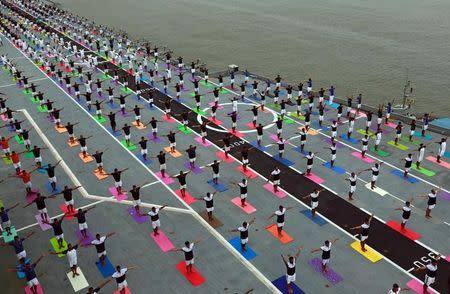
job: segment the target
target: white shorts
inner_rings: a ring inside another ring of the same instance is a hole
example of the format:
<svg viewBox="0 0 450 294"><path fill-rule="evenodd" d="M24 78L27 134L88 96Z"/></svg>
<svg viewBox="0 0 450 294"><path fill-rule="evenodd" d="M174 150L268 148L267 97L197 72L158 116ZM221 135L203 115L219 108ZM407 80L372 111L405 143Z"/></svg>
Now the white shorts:
<svg viewBox="0 0 450 294"><path fill-rule="evenodd" d="M21 167L21 163L19 162L17 163L13 163L14 168L16 169Z"/></svg>
<svg viewBox="0 0 450 294"><path fill-rule="evenodd" d="M408 168L405 167L404 171L409 172L411 168L408 167Z"/></svg>
<svg viewBox="0 0 450 294"><path fill-rule="evenodd" d="M137 115L136 117L135 115L135 120L140 120L141 119L141 115Z"/></svg>
<svg viewBox="0 0 450 294"><path fill-rule="evenodd" d="M242 199L246 199L247 197L247 193L243 194L240 194L240 198Z"/></svg>
<svg viewBox="0 0 450 294"><path fill-rule="evenodd" d="M96 115L101 115L102 113L102 111L100 110L96 110Z"/></svg>
<svg viewBox="0 0 450 294"><path fill-rule="evenodd" d="M192 163L194 163L196 160L195 156L194 158L190 158L189 161Z"/></svg>
<svg viewBox="0 0 450 294"><path fill-rule="evenodd" d="M359 240L364 241L368 239L368 236L362 236L361 234L361 239Z"/></svg>
<svg viewBox="0 0 450 294"><path fill-rule="evenodd" d="M10 153L10 148L9 147L5 149L3 149L4 154Z"/></svg>
<svg viewBox="0 0 450 294"><path fill-rule="evenodd" d="M322 259L322 265L325 265L329 263L330 259Z"/></svg>
<svg viewBox="0 0 450 294"><path fill-rule="evenodd" d="M313 165L307 165L307 169L309 170L312 169Z"/></svg>
<svg viewBox="0 0 450 294"><path fill-rule="evenodd" d="M57 240L65 239L64 238L64 234L59 234L61 235L57 235L55 236Z"/></svg>
<svg viewBox="0 0 450 294"><path fill-rule="evenodd" d="M16 254L17 259L19 260L23 258L26 258L26 251L24 250Z"/></svg>
<svg viewBox="0 0 450 294"><path fill-rule="evenodd" d="M42 208L44 209L40 209L37 211L41 214L47 213L47 208Z"/></svg>
<svg viewBox="0 0 450 294"><path fill-rule="evenodd" d="M257 139L259 142L262 138L262 135L257 135Z"/></svg>
<svg viewBox="0 0 450 294"><path fill-rule="evenodd" d="M119 182L115 182L115 187L117 188L122 186L122 181L117 181Z"/></svg>
<svg viewBox="0 0 450 294"><path fill-rule="evenodd" d="M281 109L280 113L282 114L286 114L286 109Z"/></svg>
<svg viewBox="0 0 450 294"><path fill-rule="evenodd" d="M444 156L445 152L446 151L442 149L441 151L441 148L439 148L439 156L442 157Z"/></svg>
<svg viewBox="0 0 450 294"><path fill-rule="evenodd" d="M69 201L65 201L65 204L66 206L71 205L73 206L74 204L74 200L73 199Z"/></svg>
<svg viewBox="0 0 450 294"><path fill-rule="evenodd" d="M219 173L215 174L214 172L213 175L213 179L215 179L219 178Z"/></svg>
<svg viewBox="0 0 450 294"><path fill-rule="evenodd" d="M153 229L154 229L161 226L160 224L160 220L159 219L155 221L152 221L151 223Z"/></svg>
<svg viewBox="0 0 450 294"><path fill-rule="evenodd" d="M208 136L207 135L207 133L205 132L201 132L201 136L204 137Z"/></svg>
<svg viewBox="0 0 450 294"><path fill-rule="evenodd" d="M407 223L408 219L402 218L402 223L405 224Z"/></svg>
<svg viewBox="0 0 450 294"><path fill-rule="evenodd" d="M30 188L32 187L32 184L30 180L29 182L25 183L24 182L25 187Z"/></svg>
<svg viewBox="0 0 450 294"><path fill-rule="evenodd" d="M141 205L141 199L136 199L138 200L133 199L132 201L134 206L138 206Z"/></svg>
<svg viewBox="0 0 450 294"><path fill-rule="evenodd" d="M207 213L208 212L210 212L214 211L214 207L209 207L211 208L206 208Z"/></svg>
<svg viewBox="0 0 450 294"><path fill-rule="evenodd" d="M377 118L377 124L381 124L382 120L382 118Z"/></svg>
<svg viewBox="0 0 450 294"><path fill-rule="evenodd" d="M148 154L148 150L146 149L141 149L141 155Z"/></svg>
<svg viewBox="0 0 450 294"><path fill-rule="evenodd" d="M378 146L379 145L381 140L377 140L374 142L376 143L374 144Z"/></svg>
<svg viewBox="0 0 450 294"><path fill-rule="evenodd" d="M193 265L194 263L194 258L193 258L189 260L185 260L185 264L188 265Z"/></svg>
<svg viewBox="0 0 450 294"><path fill-rule="evenodd" d="M79 230L84 230L88 229L88 226L86 222L82 223L79 223Z"/></svg>
<svg viewBox="0 0 450 294"><path fill-rule="evenodd" d="M337 132L336 131L333 131L332 130L331 135L334 139L337 135Z"/></svg>
<svg viewBox="0 0 450 294"><path fill-rule="evenodd" d="M239 240L242 242L240 243L244 245L248 243L248 238L243 239Z"/></svg>
<svg viewBox="0 0 450 294"><path fill-rule="evenodd" d="M224 146L224 150L227 152L231 151L230 150L230 146Z"/></svg>
<svg viewBox="0 0 450 294"><path fill-rule="evenodd" d="M100 163L96 163L96 166L99 167L103 167L103 163L101 161Z"/></svg>
<svg viewBox="0 0 450 294"><path fill-rule="evenodd" d="M423 130L427 130L428 129L428 125L423 125Z"/></svg>
<svg viewBox="0 0 450 294"><path fill-rule="evenodd" d="M37 278L35 278L27 282L28 287L32 288L31 287L39 285L39 280L38 282Z"/></svg>
<svg viewBox="0 0 450 294"><path fill-rule="evenodd" d="M281 222L283 223L277 223L277 227L283 227L285 224L285 222Z"/></svg>
<svg viewBox="0 0 450 294"><path fill-rule="evenodd" d="M286 275L286 280L287 284L294 283L296 279L296 274L292 274L294 275Z"/></svg>
<svg viewBox="0 0 450 294"><path fill-rule="evenodd" d="M311 202L311 208L314 209L318 207L319 202L317 201L313 202Z"/></svg>
<svg viewBox="0 0 450 294"><path fill-rule="evenodd" d="M162 164L160 164L160 170L165 170L166 168L166 163Z"/></svg>
<svg viewBox="0 0 450 294"><path fill-rule="evenodd" d="M182 185L180 185L180 189L186 189L186 184Z"/></svg>
<svg viewBox="0 0 450 294"><path fill-rule="evenodd" d="M311 92L312 88L313 87L307 87L307 92Z"/></svg>
<svg viewBox="0 0 450 294"><path fill-rule="evenodd" d="M122 282L117 284L118 290L121 290L128 287L127 281L125 280Z"/></svg>
<svg viewBox="0 0 450 294"><path fill-rule="evenodd" d="M168 145L172 148L172 147L176 147L176 142L173 142L172 144L172 142Z"/></svg>
<svg viewBox="0 0 450 294"><path fill-rule="evenodd" d="M410 134L412 137L415 133L415 131L413 129L411 132L410 130Z"/></svg>
<svg viewBox="0 0 450 294"><path fill-rule="evenodd" d="M98 258L101 258L102 256L106 256L106 249L105 251L98 253L96 254L98 254Z"/></svg>
<svg viewBox="0 0 450 294"><path fill-rule="evenodd" d="M55 176L51 178L49 178L49 182L52 183L56 183L57 181L56 176Z"/></svg>
<svg viewBox="0 0 450 294"><path fill-rule="evenodd" d="M434 277L430 277L426 275L425 274L424 285L425 283L428 287L429 286L435 282L435 278Z"/></svg>
<svg viewBox="0 0 450 294"><path fill-rule="evenodd" d="M334 161L336 158L336 154L332 154L331 156L331 160Z"/></svg>
<svg viewBox="0 0 450 294"><path fill-rule="evenodd" d="M396 137L399 138L401 137L401 134L396 134Z"/></svg>
<svg viewBox="0 0 450 294"><path fill-rule="evenodd" d="M280 180L278 179L279 180L274 180L272 181L273 185L280 185Z"/></svg>
<svg viewBox="0 0 450 294"><path fill-rule="evenodd" d="M367 151L368 147L367 145L363 145L362 147L362 151Z"/></svg>
<svg viewBox="0 0 450 294"><path fill-rule="evenodd" d="M242 159L242 163L244 164L248 164L249 162L249 160L247 159Z"/></svg>
<svg viewBox="0 0 450 294"><path fill-rule="evenodd" d="M374 182L377 180L378 176L376 175L372 175L372 177L371 181Z"/></svg>
<svg viewBox="0 0 450 294"><path fill-rule="evenodd" d="M428 205L427 209L428 208L430 210L434 209L435 205L435 204L431 205Z"/></svg>
<svg viewBox="0 0 450 294"><path fill-rule="evenodd" d="M130 140L131 136L132 135L125 135L125 138L126 140Z"/></svg>
<svg viewBox="0 0 450 294"><path fill-rule="evenodd" d="M84 147L80 147L81 152L87 152L87 146L82 146Z"/></svg>
<svg viewBox="0 0 450 294"><path fill-rule="evenodd" d="M152 128L152 132L155 133L157 133L158 129L156 128Z"/></svg>

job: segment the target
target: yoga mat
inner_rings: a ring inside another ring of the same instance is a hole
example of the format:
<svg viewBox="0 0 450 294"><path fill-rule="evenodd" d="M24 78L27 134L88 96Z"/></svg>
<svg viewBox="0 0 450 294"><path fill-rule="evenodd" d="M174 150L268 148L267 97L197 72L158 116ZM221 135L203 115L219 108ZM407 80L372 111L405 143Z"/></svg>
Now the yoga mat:
<svg viewBox="0 0 450 294"><path fill-rule="evenodd" d="M246 171L244 171L243 166L239 166L235 169L237 170L243 174L248 178L252 179L257 177L257 174L253 172L250 168L247 167Z"/></svg>
<svg viewBox="0 0 450 294"><path fill-rule="evenodd" d="M406 237L414 241L420 239L421 237L421 235L407 228L403 229L401 227L400 223L397 222L393 220L389 220L391 221L386 222L386 225Z"/></svg>
<svg viewBox="0 0 450 294"><path fill-rule="evenodd" d="M229 155L227 159L225 155L225 152L222 151L218 151L217 153L216 151L216 156L225 162L231 164L229 163L233 163L233 158Z"/></svg>
<svg viewBox="0 0 450 294"><path fill-rule="evenodd" d="M265 189L277 197L281 199L287 196L286 192L285 192L278 187L278 191L276 192L274 192L273 184L271 183L267 183L263 185L264 190Z"/></svg>
<svg viewBox="0 0 450 294"><path fill-rule="evenodd" d="M80 230L78 228L75 232L75 234L77 238L80 242L80 245L83 246L87 246L91 245L91 243L94 239L94 237L91 232L87 229L86 232L87 237L85 239L83 236Z"/></svg>
<svg viewBox="0 0 450 294"><path fill-rule="evenodd" d="M220 183L216 184L214 183L212 179L210 180L208 180L207 183L217 191L219 192L223 192L229 189L224 185Z"/></svg>
<svg viewBox="0 0 450 294"><path fill-rule="evenodd" d="M126 193L122 192L119 194L117 191L116 187L112 186L108 188L108 191L113 195L116 200L120 201L124 200L128 198Z"/></svg>
<svg viewBox="0 0 450 294"><path fill-rule="evenodd" d="M2 233L3 239L5 243L8 243L14 240L14 237L17 236L17 232L14 226L10 226L10 235L9 233L8 235L6 230L3 230Z"/></svg>
<svg viewBox="0 0 450 294"><path fill-rule="evenodd" d="M136 223L141 224L146 223L148 220L149 219L147 215L141 215L137 213L135 208L132 206L126 209L128 214L133 218Z"/></svg>
<svg viewBox="0 0 450 294"><path fill-rule="evenodd" d="M41 218L40 214L36 215L35 214L35 218L37 222L42 230L42 231L46 231L52 228L50 225L43 223Z"/></svg>
<svg viewBox="0 0 450 294"><path fill-rule="evenodd" d="M2 158L5 164L7 165L11 165L12 164L12 160L5 157Z"/></svg>
<svg viewBox="0 0 450 294"><path fill-rule="evenodd" d="M171 148L170 147L166 147L163 149L173 157L176 158L183 156L182 155L179 151L175 149L175 151L173 152L171 152Z"/></svg>
<svg viewBox="0 0 450 294"><path fill-rule="evenodd" d="M284 275L271 282L274 286L275 285L278 290L284 294L287 294L288 292L287 284L285 275ZM294 283L291 283L293 291L293 293L291 294L305 294L305 292L301 289Z"/></svg>
<svg viewBox="0 0 450 294"><path fill-rule="evenodd" d="M371 191L380 195L380 196L384 196L388 194L388 192L382 189L377 186L376 185L374 189L371 189L371 184L370 182L366 184L365 187Z"/></svg>
<svg viewBox="0 0 450 294"><path fill-rule="evenodd" d="M206 114L205 112L201 110L197 110L196 108L193 108L192 111L197 114L203 116Z"/></svg>
<svg viewBox="0 0 450 294"><path fill-rule="evenodd" d="M99 261L95 262L96 265L101 274L102 274L103 278L107 278L111 277L115 270L113 266L107 256L105 256L104 263L104 265L102 265Z"/></svg>
<svg viewBox="0 0 450 294"><path fill-rule="evenodd" d="M196 136L195 141L200 144L204 147L208 147L212 145L211 144L208 140L205 140L205 142L203 142L202 137L197 137Z"/></svg>
<svg viewBox="0 0 450 294"><path fill-rule="evenodd" d="M37 288L37 294L44 294L41 284L40 283L36 286ZM33 294L33 293L29 287L27 286L28 287L24 287L25 294Z"/></svg>
<svg viewBox="0 0 450 294"><path fill-rule="evenodd" d="M266 227L266 230L270 233L283 244L286 244L292 242L294 239L283 230L281 236L278 235L277 226L277 224L273 224Z"/></svg>
<svg viewBox="0 0 450 294"><path fill-rule="evenodd" d="M85 158L83 155L83 153L79 153L78 155L83 162L86 163L92 162L94 160L93 157L88 154L87 153Z"/></svg>
<svg viewBox="0 0 450 294"><path fill-rule="evenodd" d="M178 130L183 133L183 134L188 135L194 132L188 127L187 129L182 125L178 127Z"/></svg>
<svg viewBox="0 0 450 294"><path fill-rule="evenodd" d="M392 141L389 141L386 143L394 147L403 151L405 151L409 149L410 148L406 146L399 143L397 144L399 145L395 145L395 141L391 140Z"/></svg>
<svg viewBox="0 0 450 294"><path fill-rule="evenodd" d="M450 193L444 191L440 191L436 194L439 196L443 199L448 200L450 201Z"/></svg>
<svg viewBox="0 0 450 294"><path fill-rule="evenodd" d="M124 294L132 294L128 287L127 287L125 288L124 289ZM117 290L113 292L115 293L113 294L123 294L118 290Z"/></svg>
<svg viewBox="0 0 450 294"><path fill-rule="evenodd" d="M239 138L243 138L244 136L244 134L238 131L237 130L233 132L232 129L228 129L228 132L233 135Z"/></svg>
<svg viewBox="0 0 450 294"><path fill-rule="evenodd" d="M223 124L223 122L217 119L218 118L214 119L212 117L208 117L207 120L219 126Z"/></svg>
<svg viewBox="0 0 450 294"><path fill-rule="evenodd" d="M375 162L376 161L371 158L366 156L364 157L363 158L360 152L358 152L355 151L351 153L351 155L365 162L366 163L371 164Z"/></svg>
<svg viewBox="0 0 450 294"><path fill-rule="evenodd" d="M37 194L39 191L40 190L35 188L31 190L31 192L26 194L26 200L27 204L31 203L37 198Z"/></svg>
<svg viewBox="0 0 450 294"><path fill-rule="evenodd" d="M193 265L192 268L192 272L187 273L186 266L184 260L176 265L176 267L181 274L195 287L199 286L205 282L206 280L197 270Z"/></svg>
<svg viewBox="0 0 450 294"><path fill-rule="evenodd" d="M173 177L172 179L169 175L165 174L167 176L163 177L162 176L160 171L156 172L155 174L159 180L160 180L164 183L168 185L172 184L174 182Z"/></svg>
<svg viewBox="0 0 450 294"><path fill-rule="evenodd" d="M318 130L322 129L325 130L329 130L330 128L326 125L322 123L322 125L321 127L318 121L313 121L311 124L312 127Z"/></svg>
<svg viewBox="0 0 450 294"><path fill-rule="evenodd" d="M249 245L250 244L246 244L246 252L242 251L240 237L236 237L232 239L231 239L228 241L233 247L235 249L247 260L251 260L257 256L257 255Z"/></svg>
<svg viewBox="0 0 450 294"><path fill-rule="evenodd" d="M416 164L412 164L412 167L411 168L416 171L429 177L431 177L435 175L435 172L432 171L424 168L422 167L421 166L419 170L416 166Z"/></svg>
<svg viewBox="0 0 450 294"><path fill-rule="evenodd" d="M63 251L67 250L67 244L66 240L63 240L63 247L61 248L59 248L58 242L56 238L57 237L54 237L50 239L50 244L51 244L53 248L55 253L57 253L58 257L62 257L66 255L64 254L62 254Z"/></svg>
<svg viewBox="0 0 450 294"><path fill-rule="evenodd" d="M296 118L302 121L306 120L305 119L305 118L304 116L300 114L300 116L299 114L298 116L296 112L288 112L288 115Z"/></svg>
<svg viewBox="0 0 450 294"><path fill-rule="evenodd" d="M318 135L319 133L319 132L315 130L310 128L307 133L308 134L314 136ZM301 130L301 127L298 128Z"/></svg>
<svg viewBox="0 0 450 294"><path fill-rule="evenodd" d="M191 166L189 161L188 161L184 163L184 167L190 170L194 174L201 174L203 171L203 169L197 166L196 165L193 169Z"/></svg>
<svg viewBox="0 0 450 294"><path fill-rule="evenodd" d="M66 128L61 126L62 127L57 127L55 124L55 129L58 133L62 133L67 132L67 129Z"/></svg>
<svg viewBox="0 0 450 294"><path fill-rule="evenodd" d="M358 144L358 140L354 138L350 137L349 139L346 134L342 134L340 137L345 140L353 144Z"/></svg>
<svg viewBox="0 0 450 294"><path fill-rule="evenodd" d="M49 193L55 194L56 193L60 193L61 191L61 189L57 186L56 185L54 191L53 188L51 186L50 182L47 182L46 185L46 187Z"/></svg>
<svg viewBox="0 0 450 294"><path fill-rule="evenodd" d="M340 149L345 147L344 145L340 143L335 140L337 150L338 149ZM326 138L324 141L329 144L330 144L331 146L332 142L330 138Z"/></svg>
<svg viewBox="0 0 450 294"><path fill-rule="evenodd" d="M17 143L20 145L24 144L24 143L23 139L18 136L20 135L15 135L15 137L14 137Z"/></svg>
<svg viewBox="0 0 450 294"><path fill-rule="evenodd" d="M126 94L130 94L134 92L129 88L127 87L121 87L120 90Z"/></svg>
<svg viewBox="0 0 450 294"><path fill-rule="evenodd" d="M366 245L365 247L367 251L365 252L362 251L360 245L360 241L357 240L350 244L351 247L356 251L362 255L373 263L375 263L384 258L383 257L383 256L368 246Z"/></svg>
<svg viewBox="0 0 450 294"><path fill-rule="evenodd" d="M93 117L97 120L96 121L102 124L106 122L106 121L105 117L101 116L100 118L96 115Z"/></svg>
<svg viewBox="0 0 450 294"><path fill-rule="evenodd" d="M426 159L435 163L445 168L450 169L450 163L448 163L444 161L441 158L440 163L437 162L437 158L432 156L427 156Z"/></svg>
<svg viewBox="0 0 450 294"><path fill-rule="evenodd" d="M117 138L121 136L122 134L122 132L117 130L114 132L109 126L107 129L109 133L111 133L113 136Z"/></svg>
<svg viewBox="0 0 450 294"><path fill-rule="evenodd" d="M73 275L71 271L66 274L68 279L72 286L75 292L77 292L88 287L89 285L80 267L78 267L77 270L78 276L73 277Z"/></svg>
<svg viewBox="0 0 450 294"><path fill-rule="evenodd" d="M319 273L327 280L333 285L335 285L343 281L343 278L337 273L329 266L327 266L327 272L323 272L322 269L322 260L319 258L315 258L311 260L308 263L315 271Z"/></svg>
<svg viewBox="0 0 450 294"><path fill-rule="evenodd" d="M94 175L96 176L98 180L103 180L107 178L109 176L104 173L105 172L101 173L97 170L99 169L97 169L93 171Z"/></svg>
<svg viewBox="0 0 450 294"><path fill-rule="evenodd" d="M149 234L150 236L155 242L163 252L167 252L173 249L174 247L172 243L166 235L162 230L158 229L158 235L154 236L156 235L152 232Z"/></svg>
<svg viewBox="0 0 450 294"><path fill-rule="evenodd" d="M144 158L140 153L136 155L138 159L146 165L149 165L153 163L153 161L147 158L148 159L144 159Z"/></svg>
<svg viewBox="0 0 450 294"><path fill-rule="evenodd" d="M378 151L376 151L374 147L369 147L369 151L374 153L382 157L386 157L390 156L390 153L389 152L378 149Z"/></svg>
<svg viewBox="0 0 450 294"><path fill-rule="evenodd" d="M175 123L175 121L172 117L168 118L167 117L166 115L163 115L162 118L164 121L170 123L170 124Z"/></svg>
<svg viewBox="0 0 450 294"><path fill-rule="evenodd" d="M127 144L125 139L120 141L122 145L123 146L129 150L132 151L138 148L137 147L134 143L130 142L129 146L128 144Z"/></svg>
<svg viewBox="0 0 450 294"><path fill-rule="evenodd" d="M433 137L431 135L427 134L424 135L426 136L422 136L421 132L418 132L416 131L413 136L416 137L421 138L427 140L431 140Z"/></svg>
<svg viewBox="0 0 450 294"><path fill-rule="evenodd" d="M196 202L197 200L190 195L186 190L185 194L185 197L182 197L181 192L180 190L176 190L175 193L177 196L187 204L189 205Z"/></svg>
<svg viewBox="0 0 450 294"><path fill-rule="evenodd" d="M410 176L404 177L404 172L399 170L392 170L390 173L396 176L401 178L402 179L411 183L415 183L419 181L414 177Z"/></svg>
<svg viewBox="0 0 450 294"><path fill-rule="evenodd" d="M16 273L18 278L21 279L25 278L25 273L23 272L24 266L25 265L20 264L16 266L16 268L18 271ZM29 263L30 265L32 262L30 258L26 258L25 260L25 264Z"/></svg>
<svg viewBox="0 0 450 294"><path fill-rule="evenodd" d="M154 143L157 144L161 142L162 140L158 137L154 138L156 137L153 137L153 134L149 134L147 137Z"/></svg>
<svg viewBox="0 0 450 294"><path fill-rule="evenodd" d="M68 143L69 147L74 147L79 145L78 141L72 141L74 142L68 141L67 140L67 145Z"/></svg>
<svg viewBox="0 0 450 294"><path fill-rule="evenodd" d="M252 130L255 129L256 129L256 128L252 122L247 123L245 124L248 128Z"/></svg>
<svg viewBox="0 0 450 294"><path fill-rule="evenodd" d="M406 283L406 286L412 291L418 294L422 294L423 292L423 283L415 279L413 279ZM429 286L427 290L429 294L436 294L439 292L434 291Z"/></svg>
<svg viewBox="0 0 450 294"><path fill-rule="evenodd" d="M67 216L65 218L70 221L71 220L75 217L77 213L77 210L74 206L74 212L69 213L68 208L65 204L66 203L63 203L59 205L60 210Z"/></svg>
<svg viewBox="0 0 450 294"><path fill-rule="evenodd" d="M307 178L320 185L321 184L325 182L325 180L319 177L313 173L311 171L310 175L305 174L307 173L302 174Z"/></svg>
<svg viewBox="0 0 450 294"><path fill-rule="evenodd" d="M207 104L211 107L215 105L215 102L210 102ZM219 104L217 108L219 110L224 109L224 107L223 106Z"/></svg>
<svg viewBox="0 0 450 294"><path fill-rule="evenodd" d="M282 164L288 166L288 167L294 165L294 162L291 161L285 158L280 158L278 154L277 155L273 155L272 158L276 160Z"/></svg>
<svg viewBox="0 0 450 294"><path fill-rule="evenodd" d="M330 162L327 162L322 165L330 169L339 174L345 174L345 169L342 167L334 165L335 166L331 167Z"/></svg>
<svg viewBox="0 0 450 294"><path fill-rule="evenodd" d="M420 145L421 143L420 141L416 140L409 141L409 137L407 136L403 136L400 138L400 142L401 141L411 144L416 145Z"/></svg>
<svg viewBox="0 0 450 294"><path fill-rule="evenodd" d="M262 145L258 146L257 141L252 141L250 142L249 142L253 147L259 149L260 151L264 151L263 152L268 150L268 148L267 148Z"/></svg>
<svg viewBox="0 0 450 294"><path fill-rule="evenodd" d="M328 223L328 222L316 213L314 217L312 217L312 213L311 210L307 209L305 210L300 210L300 214L301 213L315 223L320 226L322 226Z"/></svg>
<svg viewBox="0 0 450 294"><path fill-rule="evenodd" d="M198 214L215 229L219 228L219 227L223 226L223 224L217 217L213 215L213 219L211 220L209 220L206 209Z"/></svg>
<svg viewBox="0 0 450 294"><path fill-rule="evenodd" d="M133 121L132 123L137 129L142 130L147 128L141 121L139 125L138 125L136 121Z"/></svg>
<svg viewBox="0 0 450 294"><path fill-rule="evenodd" d="M240 208L245 212L248 214L250 214L254 212L256 212L256 208L254 208L251 204L246 201L245 206L241 206L241 201L240 197L236 197L232 199L231 198L231 202Z"/></svg>

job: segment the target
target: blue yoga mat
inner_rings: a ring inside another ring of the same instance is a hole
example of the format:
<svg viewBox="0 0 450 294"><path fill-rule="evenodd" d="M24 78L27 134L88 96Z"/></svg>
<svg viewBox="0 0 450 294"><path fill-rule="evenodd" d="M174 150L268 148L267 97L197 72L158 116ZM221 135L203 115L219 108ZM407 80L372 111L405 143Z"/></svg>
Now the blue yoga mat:
<svg viewBox="0 0 450 294"><path fill-rule="evenodd" d="M105 257L105 264L103 265L99 262L97 260L96 265L97 267L101 274L102 274L103 278L106 278L111 277L115 270L113 266L109 260L108 257Z"/></svg>
<svg viewBox="0 0 450 294"><path fill-rule="evenodd" d="M44 174L48 172L43 168L49 167L48 166L48 164L44 164L46 165L41 165L42 168L40 168L37 170L39 173L43 173Z"/></svg>
<svg viewBox="0 0 450 294"><path fill-rule="evenodd" d="M109 133L110 133L115 137L120 137L122 135L121 131L112 132L114 131L109 127L107 129Z"/></svg>
<svg viewBox="0 0 450 294"><path fill-rule="evenodd" d="M229 189L224 185L220 183L216 184L212 182L214 181L211 179L212 180L208 180L207 183L212 187L219 192L223 192Z"/></svg>
<svg viewBox="0 0 450 294"><path fill-rule="evenodd" d="M339 106L339 104L333 102L332 104L328 104L329 106L335 109L337 109Z"/></svg>
<svg viewBox="0 0 450 294"><path fill-rule="evenodd" d="M61 190L57 185L55 190L52 189L50 182L47 182L46 185L46 187L49 192L50 193L54 194L56 193L60 193L61 191Z"/></svg>
<svg viewBox="0 0 450 294"><path fill-rule="evenodd" d="M321 226L322 226L328 223L326 220L321 217L316 213L315 217L313 219L312 215L311 210L307 209L308 210L301 210L300 213L301 213L318 225Z"/></svg>
<svg viewBox="0 0 450 294"><path fill-rule="evenodd" d="M330 128L323 123L321 127L318 121L313 121L311 124L312 127L316 129L320 129L327 130Z"/></svg>
<svg viewBox="0 0 450 294"><path fill-rule="evenodd" d="M255 148L259 149L260 151L264 151L263 152L268 150L269 149L263 146L264 145L258 146L258 145L256 141L251 141L250 144Z"/></svg>
<svg viewBox="0 0 450 294"><path fill-rule="evenodd" d="M424 138L419 130L419 133L417 130L414 134L414 137L423 138L421 139L430 140L432 139L432 136L428 134L425 134Z"/></svg>
<svg viewBox="0 0 450 294"><path fill-rule="evenodd" d="M283 294L288 293L286 278L284 275L280 277L273 281L272 280L272 284L276 286L278 289L278 290L282 292ZM292 283L293 293L296 294L305 294L305 292L301 289L294 283Z"/></svg>
<svg viewBox="0 0 450 294"><path fill-rule="evenodd" d="M294 162L291 161L285 158L280 158L278 154L271 157L275 158L274 159L283 164L283 165L290 166L294 165Z"/></svg>
<svg viewBox="0 0 450 294"><path fill-rule="evenodd" d="M256 257L257 255L251 248L247 243L246 248L246 252L243 252L241 248L241 246L240 237L236 237L228 241L236 250L242 254L242 256L248 260L250 260Z"/></svg>
<svg viewBox="0 0 450 294"><path fill-rule="evenodd" d="M146 165L149 165L153 163L153 161L149 159L148 158L148 154L147 156L147 160L144 160L143 156L139 153L137 156L141 162L142 162Z"/></svg>
<svg viewBox="0 0 450 294"><path fill-rule="evenodd" d="M307 150L303 150L305 151L301 152L300 147L296 147L294 148L293 149L293 150L300 153L304 155L308 155L309 153L309 151Z"/></svg>
<svg viewBox="0 0 450 294"><path fill-rule="evenodd" d="M346 134L342 134L340 137L345 140L351 142L353 144L358 144L358 140L354 138L348 138Z"/></svg>
<svg viewBox="0 0 450 294"><path fill-rule="evenodd" d="M326 167L333 170L334 171L340 174L344 174L345 173L345 169L339 166L334 165L332 168L329 162L325 162L327 163L322 164Z"/></svg>
<svg viewBox="0 0 450 294"><path fill-rule="evenodd" d="M21 279L25 278L25 274L22 270L24 269L24 266L20 264L16 266L16 269L19 270L15 273L17 273L17 277L20 279ZM28 257L25 261L25 265L27 263L31 263L31 259L29 258Z"/></svg>
<svg viewBox="0 0 450 294"><path fill-rule="evenodd" d="M409 176L405 178L404 176L404 172L399 170L392 170L391 173L392 174L401 178L406 181L410 182L411 183L415 183L419 181L415 178L411 176Z"/></svg>

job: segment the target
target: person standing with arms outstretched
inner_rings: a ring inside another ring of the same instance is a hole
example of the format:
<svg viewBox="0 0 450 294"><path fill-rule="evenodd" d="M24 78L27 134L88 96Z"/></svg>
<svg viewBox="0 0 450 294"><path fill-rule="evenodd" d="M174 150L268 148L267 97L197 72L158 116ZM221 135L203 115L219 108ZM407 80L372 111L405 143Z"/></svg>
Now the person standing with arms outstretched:
<svg viewBox="0 0 450 294"><path fill-rule="evenodd" d="M367 240L369 236L370 224L373 217L373 213L371 216L365 219L362 225L350 228L350 230L360 229L360 241L361 251L366 252L367 250L365 247L366 240Z"/></svg>
<svg viewBox="0 0 450 294"><path fill-rule="evenodd" d="M122 267L118 265L117 267L116 265L116 271L112 274L112 278L116 279L117 284L117 288L120 294L124 294L126 293L126 289L128 286L126 279L126 273L130 270L136 269L137 267L138 266L133 266L121 268Z"/></svg>
<svg viewBox="0 0 450 294"><path fill-rule="evenodd" d="M303 247L301 246L300 246L297 251L295 255L285 257L282 253L281 256L283 261L286 267L286 280L288 293L290 294L294 293L294 290L292 284L295 282L296 278L296 262L298 258Z"/></svg>
<svg viewBox="0 0 450 294"><path fill-rule="evenodd" d="M292 208L293 207L288 207L286 208L281 205L280 205L278 210L277 210L268 217L268 221L269 220L273 217L276 216L277 220L277 228L278 236L281 237L282 235L283 228L285 224L285 215L287 211L288 210Z"/></svg>
<svg viewBox="0 0 450 294"><path fill-rule="evenodd" d="M243 252L246 252L247 250L246 246L248 242L248 235L249 237L248 231L250 226L255 222L255 218L254 218L249 222L243 222L242 225L235 229L230 230L229 232L239 232L240 234L241 248Z"/></svg>
<svg viewBox="0 0 450 294"><path fill-rule="evenodd" d="M322 272L326 273L328 271L327 266L328 262L329 263L331 255L331 245L336 242L340 238L335 238L335 239L331 241L327 240L324 243L320 248L314 249L310 252L313 253L322 251L322 257L321 255L322 261Z"/></svg>
<svg viewBox="0 0 450 294"><path fill-rule="evenodd" d="M193 248L194 250L194 245L202 241L200 240L202 239L198 239L193 242L186 241L184 244L185 246L181 248L175 248L171 250L175 252L178 251L183 251L184 253L186 268L187 273L192 273L192 265L194 264L195 258Z"/></svg>
<svg viewBox="0 0 450 294"><path fill-rule="evenodd" d="M159 231L158 233L159 228L161 225L159 216L159 212L167 206L168 205L164 205L158 208L154 207L150 208L152 209L147 213L150 217L151 223L154 235L156 236L159 235Z"/></svg>

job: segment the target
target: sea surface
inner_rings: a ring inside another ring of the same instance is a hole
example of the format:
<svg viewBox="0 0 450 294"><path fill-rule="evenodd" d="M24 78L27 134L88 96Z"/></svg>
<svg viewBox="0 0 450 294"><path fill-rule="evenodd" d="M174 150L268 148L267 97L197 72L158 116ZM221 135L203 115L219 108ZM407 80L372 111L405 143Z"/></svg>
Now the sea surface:
<svg viewBox="0 0 450 294"><path fill-rule="evenodd" d="M101 0L58 0L62 7L106 25L125 30L133 37L147 39L159 45L171 48L176 56L184 56L186 61L199 59L207 64L211 71L226 69L229 64L237 64L242 69L270 77L280 74L286 81L295 82L313 78L315 88L335 85L338 97L363 93L363 103L374 105L393 101L400 103L406 79L413 82L415 104L412 112L421 114L425 111L433 111L435 115L450 117L450 0L281 0L277 1L261 0Z"/></svg>

